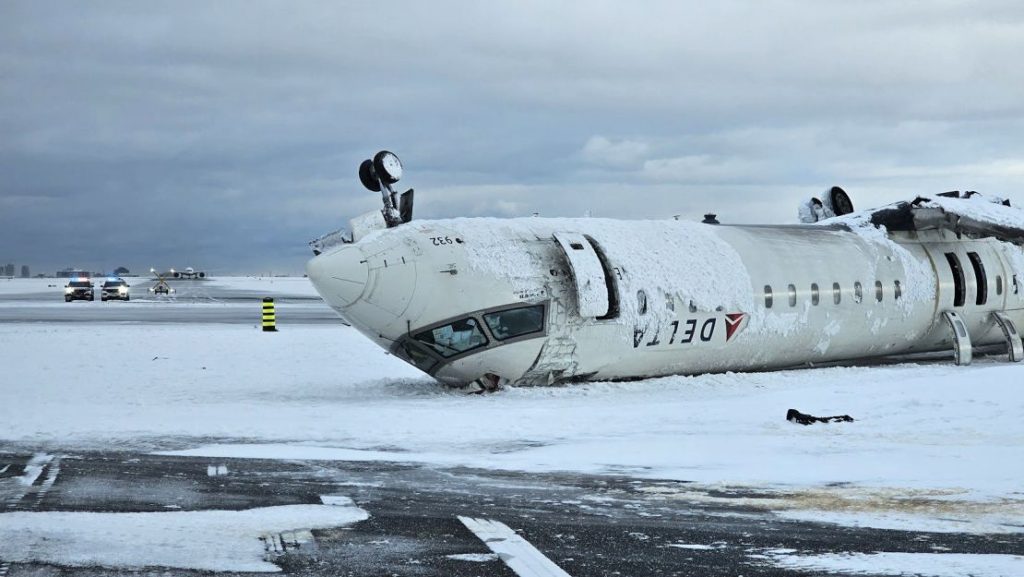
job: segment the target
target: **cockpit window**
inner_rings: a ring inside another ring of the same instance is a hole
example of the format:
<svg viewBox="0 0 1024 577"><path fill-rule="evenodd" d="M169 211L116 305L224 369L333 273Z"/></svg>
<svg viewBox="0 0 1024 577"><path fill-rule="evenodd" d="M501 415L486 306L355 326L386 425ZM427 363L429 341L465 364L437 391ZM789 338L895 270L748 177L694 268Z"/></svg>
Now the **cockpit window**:
<svg viewBox="0 0 1024 577"><path fill-rule="evenodd" d="M451 357L487 344L487 338L480 329L478 322L472 318L466 318L416 334L414 338L418 341L430 347L445 357Z"/></svg>
<svg viewBox="0 0 1024 577"><path fill-rule="evenodd" d="M420 349L418 345L414 344L407 340L403 340L400 351L412 364L424 371L428 372L436 366L438 362L428 353Z"/></svg>
<svg viewBox="0 0 1024 577"><path fill-rule="evenodd" d="M506 310L485 314L484 319L490 329L493 336L500 341L531 333L543 331L544 325L544 305L539 305L530 306Z"/></svg>

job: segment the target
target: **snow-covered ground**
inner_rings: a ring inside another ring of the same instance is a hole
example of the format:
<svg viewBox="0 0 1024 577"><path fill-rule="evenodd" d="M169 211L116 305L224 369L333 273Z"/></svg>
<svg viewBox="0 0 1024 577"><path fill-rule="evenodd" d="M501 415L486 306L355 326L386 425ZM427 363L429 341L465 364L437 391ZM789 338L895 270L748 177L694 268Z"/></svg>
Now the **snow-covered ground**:
<svg viewBox="0 0 1024 577"><path fill-rule="evenodd" d="M217 287L236 290L259 291L273 294L293 296L306 296L319 298L318 294L308 279L304 277L277 277L252 276L248 277L212 277L205 282Z"/></svg>
<svg viewBox="0 0 1024 577"><path fill-rule="evenodd" d="M704 487L747 486L776 492L772 499L744 503L789 516L853 525L943 531L1024 532L1024 395L1020 392L1024 367L992 359L967 367L938 364L804 370L666 378L627 383L598 383L555 388L513 388L487 397L446 389L383 351L346 326L296 325L266 334L248 325L200 324L196 325L0 323L0 366L5 367L0 395L0 448L139 448L195 455L403 461L533 471L570 471L696 481L651 493L656 497L684 502L711 499ZM851 414L856 422L798 426L783 419L789 407L818 415Z"/></svg>

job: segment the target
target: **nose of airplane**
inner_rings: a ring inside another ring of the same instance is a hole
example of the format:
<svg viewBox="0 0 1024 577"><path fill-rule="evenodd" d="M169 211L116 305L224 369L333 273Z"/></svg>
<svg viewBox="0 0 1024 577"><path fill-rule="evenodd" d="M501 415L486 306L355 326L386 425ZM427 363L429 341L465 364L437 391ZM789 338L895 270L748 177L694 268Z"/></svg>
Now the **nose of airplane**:
<svg viewBox="0 0 1024 577"><path fill-rule="evenodd" d="M321 296L333 307L344 307L352 304L361 296L368 282L368 265L362 253L356 246L344 246L338 250L316 256L308 262L306 266L308 277Z"/></svg>

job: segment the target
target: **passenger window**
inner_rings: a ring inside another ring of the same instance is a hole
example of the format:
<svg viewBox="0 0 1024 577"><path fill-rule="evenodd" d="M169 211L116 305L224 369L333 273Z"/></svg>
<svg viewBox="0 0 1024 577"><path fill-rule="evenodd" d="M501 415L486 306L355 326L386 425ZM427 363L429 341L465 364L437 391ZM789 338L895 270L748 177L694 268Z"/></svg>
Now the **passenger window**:
<svg viewBox="0 0 1024 577"><path fill-rule="evenodd" d="M996 292L997 296L1001 296L1003 292L1003 280L1001 275L996 275Z"/></svg>
<svg viewBox="0 0 1024 577"><path fill-rule="evenodd" d="M811 283L811 299L812 305L816 306L819 304L820 300L819 288L816 283Z"/></svg>
<svg viewBox="0 0 1024 577"><path fill-rule="evenodd" d="M855 303L861 303L863 299L863 288L861 283L858 280L854 285L854 299Z"/></svg>
<svg viewBox="0 0 1024 577"><path fill-rule="evenodd" d="M899 300L902 295L902 290L900 281L896 280L894 283L894 299Z"/></svg>
<svg viewBox="0 0 1024 577"><path fill-rule="evenodd" d="M645 291L644 292L642 289L637 291L638 312L642 315L647 313L647 299Z"/></svg>
<svg viewBox="0 0 1024 577"><path fill-rule="evenodd" d="M883 285L881 281L875 281L875 294L877 302L882 302L884 294L883 293Z"/></svg>
<svg viewBox="0 0 1024 577"><path fill-rule="evenodd" d="M495 339L504 340L523 335L542 331L544 327L544 305L539 305L531 306L506 310L487 314L483 317Z"/></svg>
<svg viewBox="0 0 1024 577"><path fill-rule="evenodd" d="M475 319L471 318L465 318L446 325L416 334L414 338L418 341L430 347L446 358L477 348L484 346L488 342Z"/></svg>
<svg viewBox="0 0 1024 577"><path fill-rule="evenodd" d="M797 303L797 291L795 285L789 283L788 287L789 305L791 307L795 307Z"/></svg>
<svg viewBox="0 0 1024 577"><path fill-rule="evenodd" d="M773 294L772 289L770 285L764 285L764 291L765 307L771 309L773 304Z"/></svg>
<svg viewBox="0 0 1024 577"><path fill-rule="evenodd" d="M836 281L833 285L833 296L834 304L839 305L841 302L841 291L840 284Z"/></svg>

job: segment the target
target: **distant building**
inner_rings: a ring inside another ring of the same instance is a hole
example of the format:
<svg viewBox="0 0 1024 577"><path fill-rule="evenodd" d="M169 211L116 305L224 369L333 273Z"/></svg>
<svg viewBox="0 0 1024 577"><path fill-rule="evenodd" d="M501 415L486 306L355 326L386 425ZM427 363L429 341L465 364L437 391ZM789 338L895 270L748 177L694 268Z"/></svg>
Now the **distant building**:
<svg viewBox="0 0 1024 577"><path fill-rule="evenodd" d="M4 276L13 277L15 272L15 265L11 263L8 263L4 268Z"/></svg>
<svg viewBox="0 0 1024 577"><path fill-rule="evenodd" d="M55 277L58 278L84 277L88 277L93 276L89 272L78 269L72 267L68 267L70 268L63 269L56 272Z"/></svg>
<svg viewBox="0 0 1024 577"><path fill-rule="evenodd" d="M30 269L28 265L22 265L21 270L21 278L30 278Z"/></svg>

